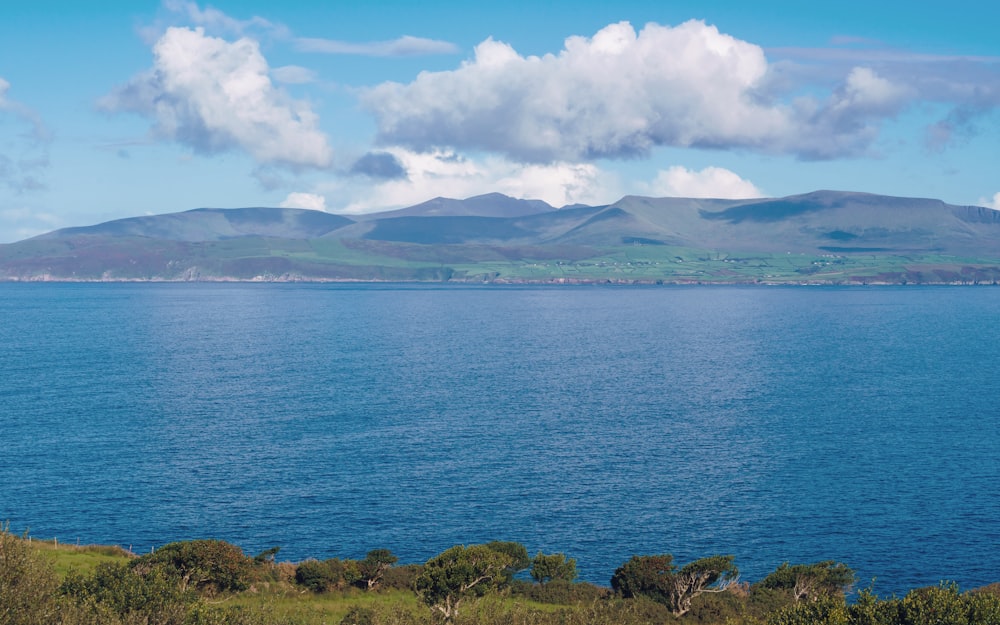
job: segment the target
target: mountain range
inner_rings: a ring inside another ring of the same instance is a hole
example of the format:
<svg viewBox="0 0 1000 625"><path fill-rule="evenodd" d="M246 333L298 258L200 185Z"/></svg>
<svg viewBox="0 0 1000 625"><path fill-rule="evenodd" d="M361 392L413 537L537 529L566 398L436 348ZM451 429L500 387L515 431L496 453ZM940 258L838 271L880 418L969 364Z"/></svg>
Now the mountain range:
<svg viewBox="0 0 1000 625"><path fill-rule="evenodd" d="M938 200L894 197L852 192L818 191L797 196L744 200L626 197L610 205L553 207L539 200L521 200L494 193L463 199L437 198L408 208L364 215L338 215L312 210L277 208L201 208L177 213L121 219L91 226L60 229L25 241L0 246L0 280L422 280L544 282L996 282L1000 274L1000 211L974 206L954 206Z"/></svg>

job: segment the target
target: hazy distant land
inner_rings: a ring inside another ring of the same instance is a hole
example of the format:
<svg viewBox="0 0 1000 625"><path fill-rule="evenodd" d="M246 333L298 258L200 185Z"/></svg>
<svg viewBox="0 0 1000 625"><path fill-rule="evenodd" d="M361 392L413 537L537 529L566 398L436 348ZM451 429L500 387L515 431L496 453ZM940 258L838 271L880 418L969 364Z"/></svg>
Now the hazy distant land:
<svg viewBox="0 0 1000 625"><path fill-rule="evenodd" d="M343 216L316 211L277 208L197 209L179 213L123 219L87 227L68 228L0 247L0 281L414 281L481 283L951 284L996 284L1000 279L1000 212L983 207L950 205L937 200L902 198L849 192L819 191L785 198L744 200L626 197L610 205L553 207L543 202L491 194L460 200L439 198L401 210L365 215Z"/></svg>

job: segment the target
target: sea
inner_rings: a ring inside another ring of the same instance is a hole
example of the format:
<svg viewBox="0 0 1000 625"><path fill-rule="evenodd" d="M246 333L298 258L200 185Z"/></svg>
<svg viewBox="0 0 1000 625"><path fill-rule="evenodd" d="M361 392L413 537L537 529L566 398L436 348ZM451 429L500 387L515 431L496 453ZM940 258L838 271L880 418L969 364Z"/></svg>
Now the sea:
<svg viewBox="0 0 1000 625"><path fill-rule="evenodd" d="M404 563L421 562L454 545L500 540L521 541L531 554L560 552L576 559L581 580L607 586L615 569L635 554L672 554L679 564L715 554L734 554L744 581L755 582L784 562L842 561L858 572L858 586L886 596L950 580L968 590L1000 579L1000 287L465 286L390 284L38 284L0 283L0 521L16 533L73 544L117 544L141 554L171 541L213 537L237 544L249 555L279 545L278 560L362 558L369 549L390 548Z"/></svg>

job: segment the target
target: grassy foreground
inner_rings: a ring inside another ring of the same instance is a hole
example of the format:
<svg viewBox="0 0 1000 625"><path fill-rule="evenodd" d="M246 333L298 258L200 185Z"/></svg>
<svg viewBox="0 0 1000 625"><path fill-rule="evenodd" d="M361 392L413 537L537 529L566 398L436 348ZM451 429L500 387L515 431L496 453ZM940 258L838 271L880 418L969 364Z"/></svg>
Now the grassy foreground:
<svg viewBox="0 0 1000 625"><path fill-rule="evenodd" d="M841 564L783 565L765 579L753 584L737 583L696 596L688 612L675 616L652 587L635 596L565 579L536 583L509 578L480 595L464 598L457 613L446 617L413 590L421 588L420 574L433 564L380 568L377 583L366 589L362 582L345 583L353 570L366 577L365 561L275 562L272 553L249 558L236 547L220 541L197 541L167 545L154 554L138 557L117 547L65 545L17 537L0 530L0 625L56 624L61 625L339 625L585 625L694 624L717 625L1000 625L1000 583L963 593L953 583L913 590L903 597L879 598L864 590L844 600L854 573ZM314 575L319 570L335 571L328 578ZM836 577L815 576L816 572L837 573Z"/></svg>

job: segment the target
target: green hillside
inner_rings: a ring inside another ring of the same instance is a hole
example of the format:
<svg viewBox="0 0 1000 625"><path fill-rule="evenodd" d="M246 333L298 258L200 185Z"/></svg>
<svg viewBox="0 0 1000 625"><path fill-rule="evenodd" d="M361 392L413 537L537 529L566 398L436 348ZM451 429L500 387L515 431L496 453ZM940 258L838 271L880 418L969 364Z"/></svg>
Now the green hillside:
<svg viewBox="0 0 1000 625"><path fill-rule="evenodd" d="M399 211L351 218L314 211L275 208L207 209L120 220L87 227L65 229L0 247L0 280L266 281L409 281L582 283L947 284L991 284L1000 280L1000 212L980 207L951 206L939 201L823 191L785 198L746 201L627 197L609 206L553 208L496 194L461 200L439 199Z"/></svg>

